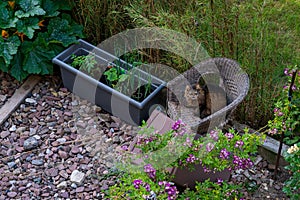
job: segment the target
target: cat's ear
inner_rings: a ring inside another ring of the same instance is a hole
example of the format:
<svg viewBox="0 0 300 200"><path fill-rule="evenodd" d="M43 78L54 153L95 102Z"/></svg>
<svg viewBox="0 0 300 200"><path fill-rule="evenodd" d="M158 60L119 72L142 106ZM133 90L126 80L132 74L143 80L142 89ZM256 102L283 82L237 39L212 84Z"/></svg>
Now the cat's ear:
<svg viewBox="0 0 300 200"><path fill-rule="evenodd" d="M190 91L191 89L190 85L187 85L185 89L185 91Z"/></svg>
<svg viewBox="0 0 300 200"><path fill-rule="evenodd" d="M202 90L201 86L199 85L201 84L196 84L196 89L198 90Z"/></svg>

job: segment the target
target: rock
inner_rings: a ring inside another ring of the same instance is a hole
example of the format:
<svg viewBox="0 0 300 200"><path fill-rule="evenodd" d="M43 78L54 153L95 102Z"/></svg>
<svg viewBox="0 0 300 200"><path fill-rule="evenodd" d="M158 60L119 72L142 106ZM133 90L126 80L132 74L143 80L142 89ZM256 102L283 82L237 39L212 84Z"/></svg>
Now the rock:
<svg viewBox="0 0 300 200"><path fill-rule="evenodd" d="M61 197L66 199L69 198L69 193L65 191L66 192L62 192L60 195Z"/></svg>
<svg viewBox="0 0 300 200"><path fill-rule="evenodd" d="M25 140L23 146L24 150L30 150L38 147L39 145L39 144L38 140L34 137L29 137L29 138Z"/></svg>
<svg viewBox="0 0 300 200"><path fill-rule="evenodd" d="M68 153L64 151L59 150L58 153L59 156L63 159L67 159L68 157Z"/></svg>
<svg viewBox="0 0 300 200"><path fill-rule="evenodd" d="M78 183L76 184L81 184L83 181L85 177L85 174L77 170L74 170L71 175L70 178L71 182Z"/></svg>
<svg viewBox="0 0 300 200"><path fill-rule="evenodd" d="M8 95L1 95L0 93L0 102L4 102L6 100L7 96Z"/></svg>
<svg viewBox="0 0 300 200"><path fill-rule="evenodd" d="M77 189L77 187L76 183L72 183L71 186L71 187L75 189L76 187Z"/></svg>
<svg viewBox="0 0 300 200"><path fill-rule="evenodd" d="M61 170L59 173L60 176L66 179L67 179L69 175L68 174L65 170Z"/></svg>
<svg viewBox="0 0 300 200"><path fill-rule="evenodd" d="M67 187L67 182L65 181L62 182L57 185L57 189L58 187L59 189Z"/></svg>
<svg viewBox="0 0 300 200"><path fill-rule="evenodd" d="M10 129L8 130L11 132L17 131L16 130L16 125L12 125Z"/></svg>
<svg viewBox="0 0 300 200"><path fill-rule="evenodd" d="M15 192L8 192L7 195L8 197L13 198L17 196L17 193Z"/></svg>
<svg viewBox="0 0 300 200"><path fill-rule="evenodd" d="M76 154L80 152L80 148L77 146L73 146L71 150L71 153Z"/></svg>
<svg viewBox="0 0 300 200"><path fill-rule="evenodd" d="M54 177L58 175L58 169L54 168L49 168L51 169L46 169L45 172L46 175L52 177Z"/></svg>
<svg viewBox="0 0 300 200"><path fill-rule="evenodd" d="M12 162L8 162L7 164L9 168L12 168L16 167L16 164L13 160Z"/></svg>
<svg viewBox="0 0 300 200"><path fill-rule="evenodd" d="M67 141L66 138L60 138L56 140L58 143L63 144Z"/></svg>
<svg viewBox="0 0 300 200"><path fill-rule="evenodd" d="M26 98L25 101L26 103L35 104L37 103L35 99L30 98Z"/></svg>
<svg viewBox="0 0 300 200"><path fill-rule="evenodd" d="M34 165L38 166L42 166L44 163L44 161L42 160L32 160L31 164Z"/></svg>
<svg viewBox="0 0 300 200"><path fill-rule="evenodd" d="M0 133L0 137L3 139L10 135L10 132L8 131L3 131Z"/></svg>
<svg viewBox="0 0 300 200"><path fill-rule="evenodd" d="M84 187L82 186L77 188L76 189L76 193L80 193L84 191Z"/></svg>
<svg viewBox="0 0 300 200"><path fill-rule="evenodd" d="M26 127L20 127L16 129L16 133L18 134L22 134L26 129Z"/></svg>

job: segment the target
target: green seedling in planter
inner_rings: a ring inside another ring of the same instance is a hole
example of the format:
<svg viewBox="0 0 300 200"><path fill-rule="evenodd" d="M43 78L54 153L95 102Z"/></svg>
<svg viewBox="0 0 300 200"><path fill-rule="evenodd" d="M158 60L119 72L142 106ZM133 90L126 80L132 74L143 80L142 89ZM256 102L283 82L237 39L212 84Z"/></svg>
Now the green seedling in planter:
<svg viewBox="0 0 300 200"><path fill-rule="evenodd" d="M71 57L72 61L73 60L71 64L73 67L77 67L79 68L85 72L92 75L92 72L95 67L97 63L94 55L84 55L78 56L73 54Z"/></svg>
<svg viewBox="0 0 300 200"><path fill-rule="evenodd" d="M128 75L127 75L125 70L115 66L109 65L108 68L110 68L110 69L104 72L104 76L105 75L107 80L108 80L110 85L114 88L116 84L118 81L122 82L127 79Z"/></svg>

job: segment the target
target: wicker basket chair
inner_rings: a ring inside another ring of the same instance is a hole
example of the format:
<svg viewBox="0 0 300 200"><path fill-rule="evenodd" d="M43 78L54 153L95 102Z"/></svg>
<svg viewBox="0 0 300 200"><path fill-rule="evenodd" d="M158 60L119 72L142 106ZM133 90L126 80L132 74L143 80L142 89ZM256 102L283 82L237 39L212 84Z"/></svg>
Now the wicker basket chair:
<svg viewBox="0 0 300 200"><path fill-rule="evenodd" d="M212 58L203 61L175 78L167 84L167 96L168 94L167 103L167 115L174 120L180 119L188 125L191 129L199 134L205 133L217 127L220 128L226 124L229 116L232 112L245 97L249 89L249 80L248 76L240 67L236 61L226 58ZM193 113L193 109L187 108L183 105L184 99L184 91L187 84L194 84L202 80L206 83L212 83L217 84L225 90L227 101L226 106L221 109L202 119Z"/></svg>

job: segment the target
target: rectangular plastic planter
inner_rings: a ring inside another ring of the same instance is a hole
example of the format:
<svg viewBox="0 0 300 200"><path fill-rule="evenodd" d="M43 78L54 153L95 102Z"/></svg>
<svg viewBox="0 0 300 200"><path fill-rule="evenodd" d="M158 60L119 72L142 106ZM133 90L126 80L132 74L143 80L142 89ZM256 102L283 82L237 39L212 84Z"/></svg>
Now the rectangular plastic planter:
<svg viewBox="0 0 300 200"><path fill-rule="evenodd" d="M74 44L62 52L53 59L52 62L60 67L61 74L64 86L77 95L99 106L108 112L131 124L140 125L143 120L147 120L150 112L153 106L160 103L160 98L159 98L161 90L166 86L165 82L143 71L138 69L139 73L136 77L141 82L146 84L149 79L146 77L151 77L151 85L152 91L143 101L139 102L123 94L103 83L71 66L70 67L71 59L71 55L87 55L91 53L94 55L97 62L110 62L117 60L120 64L120 66L126 70L130 70L133 66L115 56L110 54L107 52L80 39L78 44Z"/></svg>

